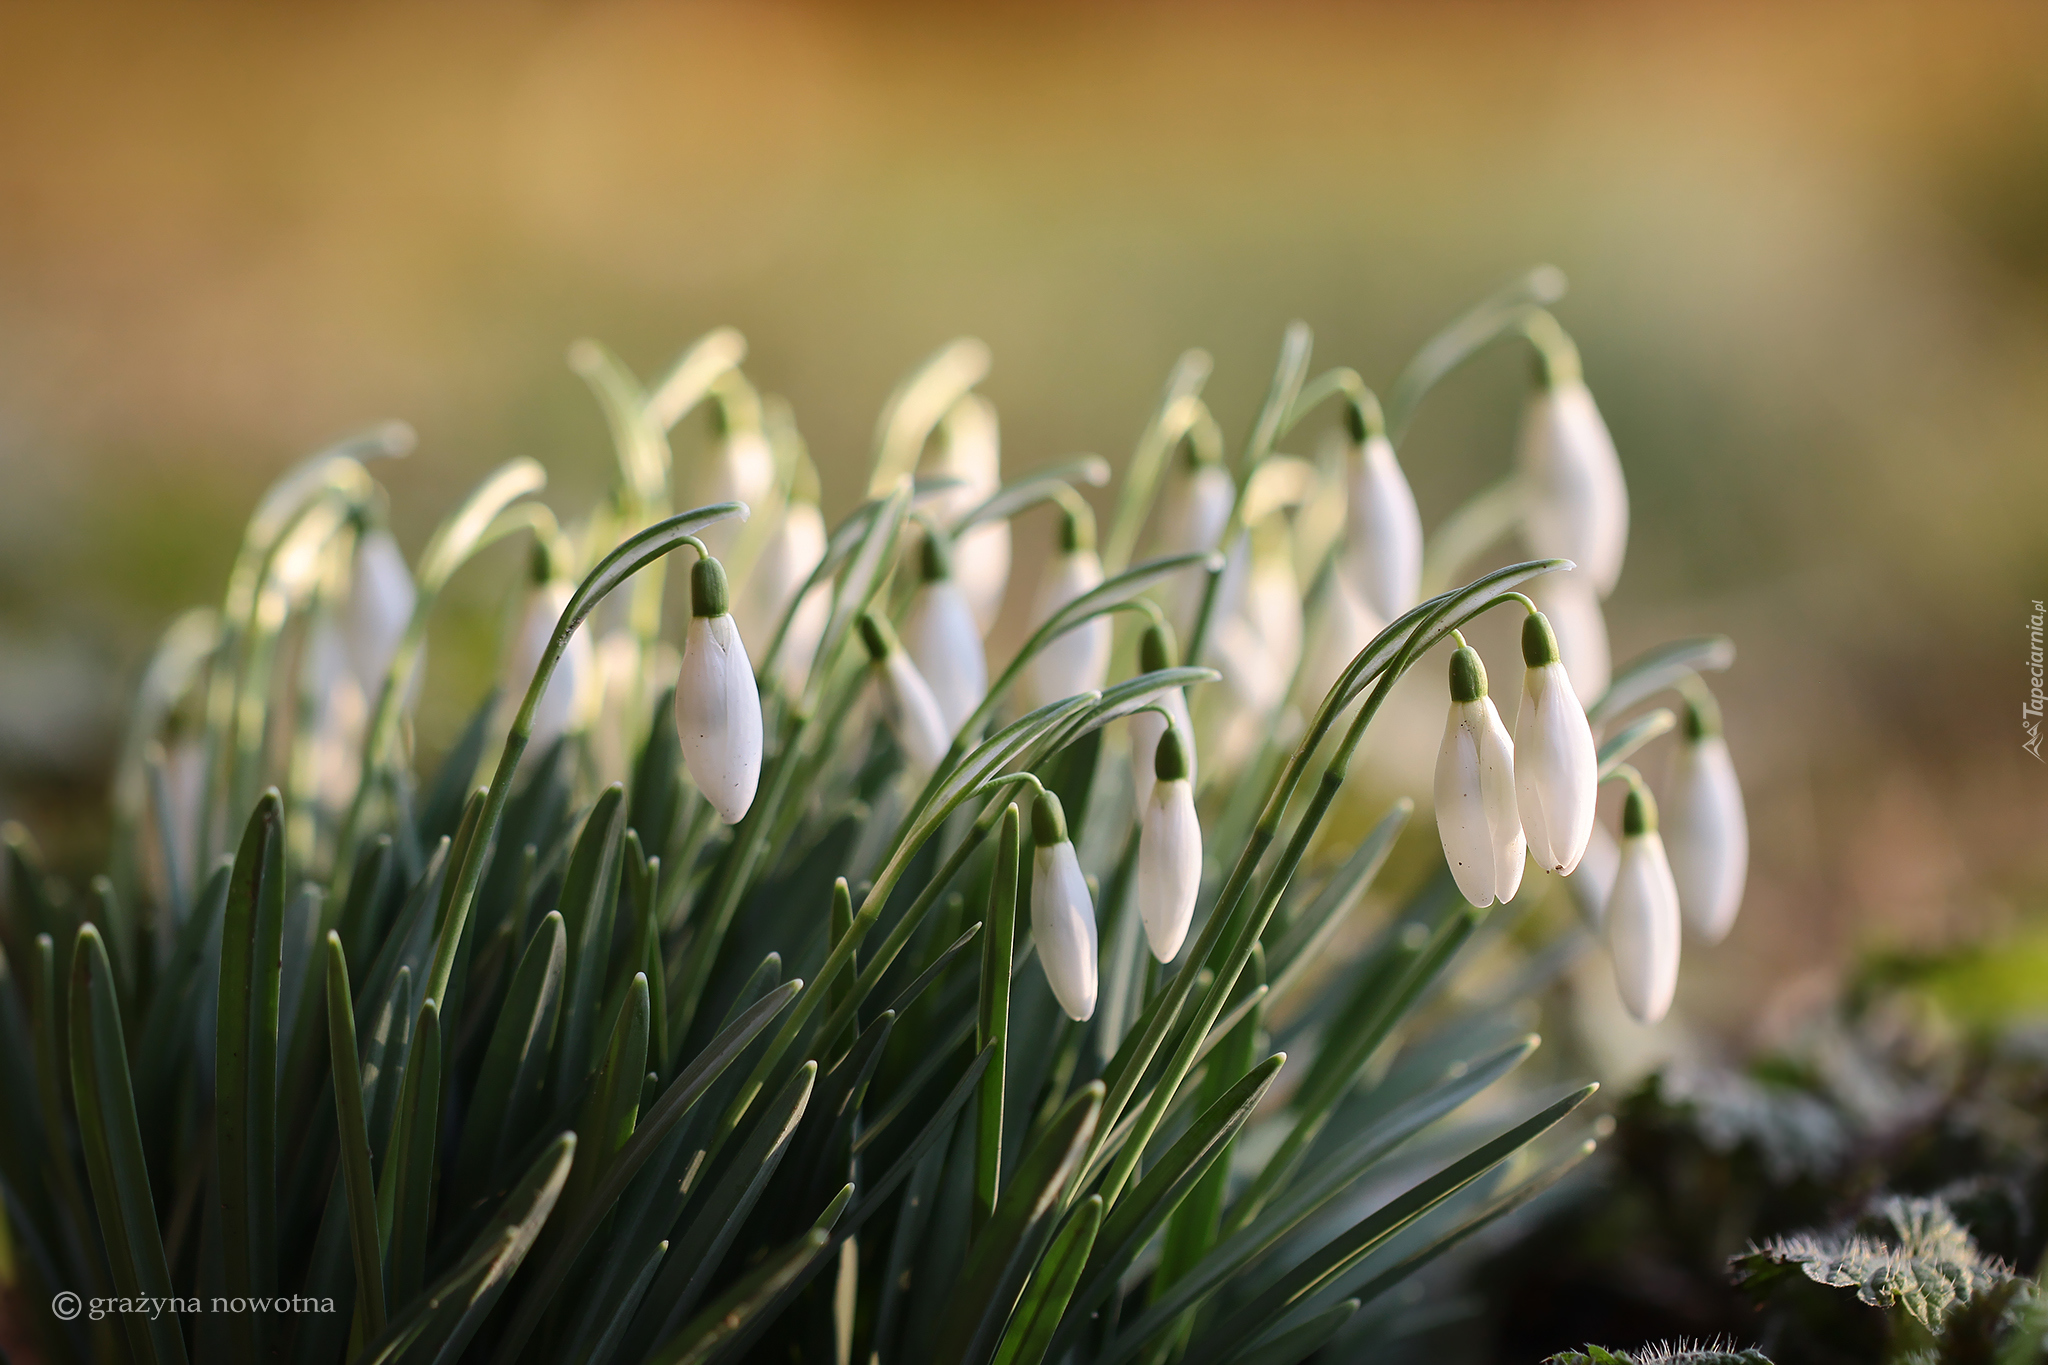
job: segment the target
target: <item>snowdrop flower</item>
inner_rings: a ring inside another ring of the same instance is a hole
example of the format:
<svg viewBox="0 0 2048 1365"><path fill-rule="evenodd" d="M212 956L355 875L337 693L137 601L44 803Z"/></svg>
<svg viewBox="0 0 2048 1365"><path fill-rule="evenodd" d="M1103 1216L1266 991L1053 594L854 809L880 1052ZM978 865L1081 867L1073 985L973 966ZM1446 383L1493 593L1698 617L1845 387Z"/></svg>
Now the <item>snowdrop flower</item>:
<svg viewBox="0 0 2048 1365"><path fill-rule="evenodd" d="M1526 847L1516 805L1513 744L1487 693L1486 673L1481 658L1454 633L1459 645L1450 662L1451 705L1436 768L1434 789L1437 823L1446 858L1461 893L1475 906L1513 899L1523 874Z"/></svg>
<svg viewBox="0 0 2048 1365"><path fill-rule="evenodd" d="M1551 624L1565 672L1581 705L1590 707L1610 686L1612 667L1611 653L1602 608L1581 570L1544 574L1527 584L1527 592Z"/></svg>
<svg viewBox="0 0 2048 1365"><path fill-rule="evenodd" d="M1532 858L1547 871L1568 875L1576 869L1590 841L1597 795L1598 763L1590 726L1561 661L1556 638L1545 616L1533 611L1524 620L1521 643L1525 662L1524 685L1514 733L1514 756L1519 818Z"/></svg>
<svg viewBox="0 0 2048 1365"><path fill-rule="evenodd" d="M1646 788L1632 782L1623 818L1623 837L1617 878L1606 909L1606 930L1619 990L1627 1010L1642 1024L1655 1024L1667 1013L1674 993L1679 963L1681 923L1677 892L1662 840L1658 834L1656 804Z"/></svg>
<svg viewBox="0 0 2048 1365"><path fill-rule="evenodd" d="M1190 768L1184 753L1181 731L1171 727L1158 739L1154 782L1142 808L1137 875L1138 908L1147 939L1155 958L1163 963L1172 961L1182 946L1191 923L1201 879L1202 837L1193 799Z"/></svg>
<svg viewBox="0 0 2048 1365"><path fill-rule="evenodd" d="M1213 662L1247 714L1261 722L1285 697L1302 657L1303 626L1301 595L1283 525L1276 524L1240 541L1219 585Z"/></svg>
<svg viewBox="0 0 2048 1365"><path fill-rule="evenodd" d="M601 699L598 666L586 626L580 623L557 663L533 715L529 743L541 753L564 736L587 725ZM509 707L521 705L554 635L555 629L574 592L569 582L552 578L548 553L537 550L534 562L536 580L523 606L508 655L501 688Z"/></svg>
<svg viewBox="0 0 2048 1365"><path fill-rule="evenodd" d="M896 737L912 770L927 775L938 767L948 751L951 732L930 687L908 654L903 650L887 622L871 613L862 613L858 626L875 674L886 722Z"/></svg>
<svg viewBox="0 0 2048 1365"><path fill-rule="evenodd" d="M1134 712L1129 721L1133 786L1138 810L1144 810L1155 780L1156 746L1171 724L1187 742L1182 754L1191 786L1197 773L1191 739L1192 723L1183 688L1175 689L1155 701L1156 710L1148 708ZM1177 666L1177 655L1168 626L1156 622L1148 626L1139 641L1140 672L1158 672Z"/></svg>
<svg viewBox="0 0 2048 1365"><path fill-rule="evenodd" d="M926 464L926 472L958 480L959 484L940 493L932 505L941 524L951 527L1001 487L998 422L994 406L979 394L968 393L956 402L939 425L936 458ZM985 635L997 619L1008 582L1012 557L1011 532L1006 520L984 521L958 534L951 548L954 577L973 611L978 629Z"/></svg>
<svg viewBox="0 0 2048 1365"><path fill-rule="evenodd" d="M1353 661L1385 627L1386 621L1376 613L1342 571L1328 574L1313 642L1297 683L1296 694L1307 710L1314 711L1333 688Z"/></svg>
<svg viewBox="0 0 2048 1365"><path fill-rule="evenodd" d="M1414 494L1397 461L1392 443L1381 430L1369 430L1365 416L1355 406L1347 407L1350 443L1345 460L1346 490L1346 529L1342 571L1352 589L1382 621L1390 621L1417 604L1423 560L1424 534Z"/></svg>
<svg viewBox="0 0 2048 1365"><path fill-rule="evenodd" d="M1047 641L1028 664L1032 695L1040 705L1100 688L1106 676L1112 647L1112 626L1107 618L1099 615ZM1065 606L1102 584L1104 573L1094 545L1093 524L1069 509L1062 516L1059 552L1039 588L1034 614L1034 628L1043 625Z"/></svg>
<svg viewBox="0 0 2048 1365"><path fill-rule="evenodd" d="M1596 820L1584 853L1577 867L1566 879L1566 884L1584 921L1595 933L1604 935L1606 906L1612 893L1619 867L1620 847L1606 826Z"/></svg>
<svg viewBox="0 0 2048 1365"><path fill-rule="evenodd" d="M705 553L693 564L691 578L692 616L687 629L674 703L677 732L687 772L726 824L738 824L752 805L761 771L763 741L762 720L757 686L744 644L729 610L730 596L726 573L717 559Z"/></svg>
<svg viewBox="0 0 2048 1365"><path fill-rule="evenodd" d="M815 502L793 498L784 506L748 572L745 588L735 600L733 614L743 636L762 642L771 640L782 618L824 556L827 545L825 522ZM791 633L784 646L785 657L800 643L796 636L796 620L792 618ZM806 651L801 664L807 673L810 657ZM816 640L809 645L814 652Z"/></svg>
<svg viewBox="0 0 2048 1365"><path fill-rule="evenodd" d="M1087 884L1070 841L1061 803L1054 793L1042 791L1036 797L1031 818L1035 846L1030 910L1034 942L1046 979L1063 1011L1077 1022L1093 1017L1097 996L1098 942L1094 911Z"/></svg>
<svg viewBox="0 0 2048 1365"><path fill-rule="evenodd" d="M350 666L366 695L375 701L415 610L418 592L403 556L390 532L380 527L366 532L356 546L352 569L352 579L342 625Z"/></svg>
<svg viewBox="0 0 2048 1365"><path fill-rule="evenodd" d="M950 552L942 532L928 527L920 552L921 582L910 602L903 629L904 648L935 699L948 738L956 734L985 698L988 686L987 667L981 636L971 606L951 573Z"/></svg>
<svg viewBox="0 0 2048 1365"><path fill-rule="evenodd" d="M705 466L697 486L698 505L702 506L737 500L752 509L766 508L776 486L776 468L771 448L757 421L735 421L723 402L708 404L714 436L705 456ZM707 527L699 534L713 554L730 554L740 536L742 519L733 518Z"/></svg>
<svg viewBox="0 0 2048 1365"><path fill-rule="evenodd" d="M1673 758L1664 816L1669 861L1685 924L1698 939L1708 944L1719 943L1729 931L1740 907L1748 863L1748 831L1743 797L1720 726L1718 711L1710 697L1687 702L1684 738Z"/></svg>
<svg viewBox="0 0 2048 1365"><path fill-rule="evenodd" d="M1184 445L1185 455L1164 489L1159 513L1157 549L1160 556L1208 552L1219 546L1236 499L1236 484L1220 460L1200 460L1191 446ZM1182 631L1191 630L1208 580L1205 574L1177 574L1162 591L1169 617Z"/></svg>
<svg viewBox="0 0 2048 1365"><path fill-rule="evenodd" d="M1621 572L1628 534L1629 499L1621 467L1610 434L1580 374L1577 355L1560 331L1544 353L1542 383L1525 408L1518 440L1517 459L1528 502L1525 529L1530 548L1539 556L1574 560L1601 599L1611 594Z"/></svg>

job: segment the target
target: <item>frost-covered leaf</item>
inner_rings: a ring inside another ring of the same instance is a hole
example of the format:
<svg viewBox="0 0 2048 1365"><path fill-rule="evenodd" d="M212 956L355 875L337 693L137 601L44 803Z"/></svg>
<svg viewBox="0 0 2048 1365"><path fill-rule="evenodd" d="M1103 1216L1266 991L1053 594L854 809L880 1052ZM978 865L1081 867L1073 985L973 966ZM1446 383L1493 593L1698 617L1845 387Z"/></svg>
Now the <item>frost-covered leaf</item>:
<svg viewBox="0 0 2048 1365"><path fill-rule="evenodd" d="M2011 1268L1981 1252L1970 1235L1941 1199L1888 1196L1877 1201L1853 1226L1831 1234L1804 1233L1772 1240L1734 1260L1731 1268L1739 1284L1761 1287L1793 1267L1818 1284L1854 1289L1863 1302L1884 1308L1897 1307L1932 1329L1954 1308L2013 1279Z"/></svg>
<svg viewBox="0 0 2048 1365"><path fill-rule="evenodd" d="M1689 1343L1679 1341L1661 1343L1641 1348L1634 1352L1611 1351L1589 1344L1584 1351L1566 1351L1548 1358L1543 1365L1772 1365L1768 1358L1753 1348L1737 1348L1719 1343Z"/></svg>

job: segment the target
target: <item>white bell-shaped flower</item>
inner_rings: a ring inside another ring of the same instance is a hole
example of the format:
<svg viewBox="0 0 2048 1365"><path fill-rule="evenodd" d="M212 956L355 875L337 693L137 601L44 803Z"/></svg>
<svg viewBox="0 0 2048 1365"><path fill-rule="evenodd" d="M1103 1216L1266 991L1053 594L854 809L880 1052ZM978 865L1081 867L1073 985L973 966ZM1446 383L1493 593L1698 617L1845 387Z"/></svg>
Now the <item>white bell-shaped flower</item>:
<svg viewBox="0 0 2048 1365"><path fill-rule="evenodd" d="M1749 844L1744 800L1713 702L1703 697L1687 703L1684 738L1673 757L1662 821L1668 857L1686 927L1704 944L1718 943L1729 933L1740 907L1747 873Z"/></svg>
<svg viewBox="0 0 2048 1365"><path fill-rule="evenodd" d="M988 685L987 665L981 635L970 605L951 572L949 547L940 531L929 528L920 552L921 583L911 598L902 633L903 646L936 700L948 737L955 735L986 697Z"/></svg>
<svg viewBox="0 0 2048 1365"><path fill-rule="evenodd" d="M529 742L536 752L544 752L563 736L587 727L601 701L599 672L586 621L579 624L558 661L534 713ZM515 708L521 704L574 591L566 581L542 581L530 589L508 651L502 687L507 706ZM545 555L536 557L536 570L545 569Z"/></svg>
<svg viewBox="0 0 2048 1365"><path fill-rule="evenodd" d="M366 531L357 543L352 565L351 582L342 627L351 669L367 697L374 703L417 606L417 590L402 553L388 530L379 527Z"/></svg>
<svg viewBox="0 0 2048 1365"><path fill-rule="evenodd" d="M1342 572L1333 572L1326 577L1307 655L1296 684L1295 694L1307 713L1315 711L1355 659L1385 627L1386 621L1379 616Z"/></svg>
<svg viewBox="0 0 2048 1365"><path fill-rule="evenodd" d="M1612 833L1596 819L1585 850L1577 867L1566 879L1566 885L1583 920L1596 934L1604 934L1606 906L1613 890L1620 860L1620 847Z"/></svg>
<svg viewBox="0 0 2048 1365"><path fill-rule="evenodd" d="M1162 963L1173 961L1184 942L1193 917L1202 873L1202 835L1194 804L1190 768L1185 756L1182 731L1170 727L1158 741L1153 785L1141 809L1136 893L1141 920L1153 955Z"/></svg>
<svg viewBox="0 0 2048 1365"><path fill-rule="evenodd" d="M1525 534L1537 556L1566 558L1578 565L1600 599L1610 594L1619 578L1628 539L1630 499L1612 439L1591 394L1577 372L1576 355L1555 357L1546 368L1545 380L1525 407L1516 455L1526 500Z"/></svg>
<svg viewBox="0 0 2048 1365"><path fill-rule="evenodd" d="M762 542L747 576L745 587L734 599L733 614L743 636L764 645L772 639L784 615L822 559L827 547L827 532L822 515L814 502L794 499L787 503Z"/></svg>
<svg viewBox="0 0 2048 1365"><path fill-rule="evenodd" d="M1631 1015L1643 1024L1655 1024L1667 1014L1675 989L1679 965L1681 925L1678 896L1663 843L1658 833L1656 805L1646 789L1633 785L1624 811L1622 844L1616 880L1606 908L1606 931L1620 995Z"/></svg>
<svg viewBox="0 0 2048 1365"><path fill-rule="evenodd" d="M1519 888L1527 852L1517 809L1514 772L1514 746L1487 693L1486 673L1477 652L1462 644L1452 655L1450 670L1451 705L1436 768L1434 790L1437 823L1447 862L1461 893L1476 907L1511 900Z"/></svg>
<svg viewBox="0 0 2048 1365"><path fill-rule="evenodd" d="M1095 1011L1098 983L1098 933L1091 896L1068 833L1060 801L1052 792L1040 792L1033 806L1032 827L1035 846L1030 911L1035 948L1048 982L1062 1010L1075 1021L1086 1021Z"/></svg>
<svg viewBox="0 0 2048 1365"><path fill-rule="evenodd" d="M1582 706L1590 707L1609 688L1612 672L1612 658L1602 606L1580 570L1544 574L1528 583L1526 591L1549 622L1555 638L1563 667Z"/></svg>
<svg viewBox="0 0 2048 1365"><path fill-rule="evenodd" d="M1183 689L1176 689L1159 697L1155 703L1167 716L1149 708L1135 712L1129 719L1133 787L1137 809L1144 810L1155 778L1156 747L1171 722L1186 742L1183 757L1191 786L1196 776L1192 721ZM1158 672L1177 666L1177 653L1168 627L1157 623L1147 626L1139 641L1140 672Z"/></svg>
<svg viewBox="0 0 2048 1365"><path fill-rule="evenodd" d="M1048 640L1031 660L1027 670L1032 698L1040 705L1101 688L1106 677L1112 648L1112 627L1107 617L1097 616ZM1038 591L1033 620L1035 628L1044 624L1064 607L1102 584L1105 575L1094 545L1093 528L1070 511L1062 517L1060 551L1049 566Z"/></svg>
<svg viewBox="0 0 2048 1365"><path fill-rule="evenodd" d="M1414 494L1398 462L1393 445L1382 431L1369 431L1361 413L1354 407L1347 409L1351 440L1345 461L1346 489L1345 546L1341 563L1343 574L1357 594L1384 621L1390 621L1417 604L1424 550L1423 529Z"/></svg>
<svg viewBox="0 0 2048 1365"><path fill-rule="evenodd" d="M927 776L939 766L948 750L952 733L926 679L903 648L886 621L871 613L862 613L858 627L870 659L886 723L896 738L912 771Z"/></svg>
<svg viewBox="0 0 2048 1365"><path fill-rule="evenodd" d="M1211 660L1245 715L1258 725L1284 699L1301 661L1304 628L1300 584L1295 574L1284 523L1277 518L1240 541L1226 566L1219 589Z"/></svg>
<svg viewBox="0 0 2048 1365"><path fill-rule="evenodd" d="M1519 816L1530 854L1544 870L1567 875L1575 871L1590 841L1597 797L1598 760L1588 720L1561 661L1556 637L1542 613L1530 613L1523 625L1524 685L1514 732L1514 756Z"/></svg>
<svg viewBox="0 0 2048 1365"><path fill-rule="evenodd" d="M675 715L678 739L689 776L726 824L738 824L752 805L760 777L763 748L762 714L754 673L738 628L730 613L730 594L725 571L716 557L700 556L691 573L692 608L675 695Z"/></svg>
<svg viewBox="0 0 2048 1365"><path fill-rule="evenodd" d="M931 507L941 524L950 528L1001 488L999 426L994 406L979 394L967 393L954 404L939 425L932 458L924 466L926 472L957 480L956 485L939 493ZM954 579L970 605L980 632L985 635L995 624L1008 583L1012 559L1011 528L1006 520L981 522L955 535L951 548Z"/></svg>
<svg viewBox="0 0 2048 1365"><path fill-rule="evenodd" d="M1184 458L1178 459L1163 488L1157 520L1157 553L1162 556L1210 552L1219 547L1237 496L1234 479L1219 460L1198 460L1190 446ZM1207 585L1207 574L1187 572L1174 575L1162 588L1162 600L1170 619L1178 630L1190 631Z"/></svg>
<svg viewBox="0 0 2048 1365"><path fill-rule="evenodd" d="M776 487L776 468L771 446L755 420L737 420L721 401L708 405L714 430L695 490L699 507L736 500L756 511L766 510ZM714 555L730 555L741 533L742 519L732 518L705 527L698 534Z"/></svg>

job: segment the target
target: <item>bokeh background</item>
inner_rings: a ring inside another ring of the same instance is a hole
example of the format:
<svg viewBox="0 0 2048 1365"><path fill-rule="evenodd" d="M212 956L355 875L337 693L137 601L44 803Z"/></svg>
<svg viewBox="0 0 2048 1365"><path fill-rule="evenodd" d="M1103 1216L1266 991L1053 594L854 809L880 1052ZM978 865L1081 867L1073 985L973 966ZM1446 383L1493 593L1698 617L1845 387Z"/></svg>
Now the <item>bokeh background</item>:
<svg viewBox="0 0 2048 1365"><path fill-rule="evenodd" d="M793 401L838 511L858 493L878 404L905 369L955 334L989 341L1010 472L1086 449L1124 458L1182 347L1215 353L1209 397L1234 439L1247 427L1289 319L1315 326L1318 364L1349 363L1383 386L1435 326L1509 275L1550 260L1574 281L1562 307L1620 447L1636 502L1629 570L1610 610L1617 657L1679 633L1727 630L1741 645L1724 697L1756 835L1749 900L1730 942L1689 956L1681 1008L1740 1045L1832 987L1858 952L2021 934L2048 903L2048 769L2021 752L2027 617L2048 583L2048 17L2040 3L1185 5L975 7L491 3L0 7L0 815L30 824L59 868L90 868L121 707L155 635L177 609L216 598L247 511L272 475L331 438L389 416L415 424L420 452L382 470L409 550L482 471L521 452L548 463L559 509L588 506L612 468L601 418L562 357L574 337L602 337L645 374L716 323L745 331L756 381ZM1402 454L1430 523L1501 471L1527 380L1527 358L1504 348L1456 375L1428 402ZM437 633L424 739L456 725L483 684L503 602L479 572Z"/></svg>

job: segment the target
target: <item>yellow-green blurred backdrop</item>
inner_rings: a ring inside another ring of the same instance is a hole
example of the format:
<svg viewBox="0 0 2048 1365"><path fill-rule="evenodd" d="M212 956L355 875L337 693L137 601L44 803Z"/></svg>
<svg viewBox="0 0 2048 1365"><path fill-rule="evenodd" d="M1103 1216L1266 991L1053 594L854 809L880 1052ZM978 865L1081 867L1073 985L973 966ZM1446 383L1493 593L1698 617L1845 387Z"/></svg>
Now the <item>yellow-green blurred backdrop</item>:
<svg viewBox="0 0 2048 1365"><path fill-rule="evenodd" d="M745 331L755 380L792 400L840 510L858 487L878 404L903 370L954 334L988 340L1010 471L1086 449L1122 460L1183 346L1214 352L1213 404L1234 436L1248 423L1288 319L1314 325L1318 356L1385 384L1433 327L1512 272L1551 260L1574 281L1559 314L1577 336L1633 485L1636 534L1611 620L1618 656L1681 632L1729 630L1743 652L1726 688L1731 741L1749 784L1757 853L1744 920L1729 945L1689 958L1686 992L1696 1013L1750 1026L1825 984L1859 945L1948 941L2048 909L2048 770L2020 752L2028 612L2048 591L2048 7L1958 4L1512 4L803 7L771 4L10 5L0 9L0 815L28 821L62 866L91 860L111 739L139 663L171 612L217 595L241 520L271 475L332 436L390 416L419 428L420 452L384 471L408 548L485 468L521 452L548 463L558 508L586 506L611 467L601 418L561 357L576 336L603 337L644 374L715 323ZM1402 454L1431 523L1503 466L1527 365L1505 350L1460 373L1431 399ZM475 586L437 647L447 693L422 724L451 726L471 701L500 602Z"/></svg>

